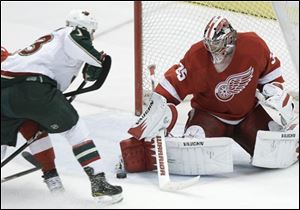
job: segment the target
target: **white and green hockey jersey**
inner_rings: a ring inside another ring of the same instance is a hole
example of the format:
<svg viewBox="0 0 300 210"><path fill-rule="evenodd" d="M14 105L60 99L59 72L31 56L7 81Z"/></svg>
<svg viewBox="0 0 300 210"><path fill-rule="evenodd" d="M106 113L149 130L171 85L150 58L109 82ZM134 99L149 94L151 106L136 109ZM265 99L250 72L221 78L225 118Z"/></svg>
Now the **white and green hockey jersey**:
<svg viewBox="0 0 300 210"><path fill-rule="evenodd" d="M18 51L9 56L5 61L1 63L1 78L6 79L12 79L19 76L38 74L45 75L58 82L58 87L61 91L65 91L69 86L73 78L77 76L83 64L87 63L93 66L101 67L101 60L100 62L101 53L99 52L93 47L91 38L89 32L80 28L64 27L40 38L33 44L26 48Z"/></svg>

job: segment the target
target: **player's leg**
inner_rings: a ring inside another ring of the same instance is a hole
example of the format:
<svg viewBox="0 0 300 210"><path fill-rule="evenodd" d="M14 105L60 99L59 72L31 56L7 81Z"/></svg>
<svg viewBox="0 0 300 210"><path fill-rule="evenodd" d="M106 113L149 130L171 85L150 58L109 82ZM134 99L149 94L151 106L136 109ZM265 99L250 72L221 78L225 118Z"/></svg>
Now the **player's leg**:
<svg viewBox="0 0 300 210"><path fill-rule="evenodd" d="M45 108L45 112L51 113L51 116L43 114L43 117L39 116L38 122L44 129L50 133L61 133L69 142L72 147L74 155L81 165L87 174L91 182L92 189L92 193L94 197L98 197L102 195L106 195L110 196L119 195L122 193L122 188L119 186L114 186L109 184L106 180L105 175L103 171L103 165L98 150L95 145L94 142L90 136L89 131L84 122L80 120L76 110L73 107L67 100L59 90L53 90L54 94L51 99L47 101L47 104Z"/></svg>
<svg viewBox="0 0 300 210"><path fill-rule="evenodd" d="M76 111L61 92L54 86L50 83L48 84L36 82L26 82L17 84L12 88L10 97L9 99L12 105L10 108L13 116L17 116L23 118L30 119L38 123L40 128L50 133L62 133L67 137L73 147L74 154L85 170L90 179L93 190L99 185L98 189L103 191L93 192L94 196L111 193L120 194L122 191L121 187L117 186L108 185L105 179L103 172L99 173L101 167L100 161L100 157L94 143L88 135L87 129L81 121L78 121L79 117ZM102 182L95 183L95 177ZM103 186L108 188L104 189Z"/></svg>
<svg viewBox="0 0 300 210"><path fill-rule="evenodd" d="M252 156L253 156L255 146L256 138L256 137L258 130L265 130L265 131L269 130L269 122L273 121L272 119L260 105L253 110L247 116L240 124L235 127L234 132L234 136L233 137L238 144Z"/></svg>
<svg viewBox="0 0 300 210"><path fill-rule="evenodd" d="M51 86L49 84L45 89L40 82L36 88L36 86L32 87L33 82L21 82L21 83L9 86L2 90L1 99L1 113L10 116L8 117L1 116L1 144L5 144L11 146L15 146L17 141L17 133L20 132L27 141L33 138L38 138L38 140L29 146L35 158L42 165L43 177L45 182L50 190L51 191L59 191L64 190L56 169L54 159L55 159L54 152L51 142L48 136L35 136L40 129L39 124L33 121L24 119L30 119L40 114L44 106L40 103L45 103L40 96L43 95L48 96L45 94ZM29 88L33 88L30 91ZM26 96L30 95L30 97Z"/></svg>
<svg viewBox="0 0 300 210"><path fill-rule="evenodd" d="M230 136L233 130L233 126L224 123L209 113L199 110L192 109L189 113L189 117L185 127L184 138L177 140L179 138L166 138L168 158L173 159L169 164L170 173L189 175L207 175L232 172L233 170L233 165L232 146L233 140L226 137Z"/></svg>
<svg viewBox="0 0 300 210"><path fill-rule="evenodd" d="M67 138L73 149L73 153L84 170L87 174L91 182L92 188L92 194L94 197L109 196L113 196L115 200L114 202L118 202L119 199L122 199L121 194L123 189L119 186L115 186L110 184L106 181L105 174L103 171L103 164L101 158L94 142L90 136L89 131L87 127L83 121L80 118L78 121L71 129L61 133Z"/></svg>
<svg viewBox="0 0 300 210"><path fill-rule="evenodd" d="M278 130L273 128L277 128L273 125L276 124L266 111L261 106L257 106L240 124L235 129L235 140L253 157L252 162L253 165L266 168L285 168L290 166L298 161L299 149L299 125L297 121L290 126L288 130L282 130L283 126L277 126Z"/></svg>
<svg viewBox="0 0 300 210"><path fill-rule="evenodd" d="M30 149L36 160L38 161L42 168L44 181L51 192L60 192L64 191L64 188L58 173L56 169L55 160L55 155L51 140L48 133L37 134L39 130L39 125L35 122L30 120L26 120L21 126L19 130L20 132L27 141L33 138L37 138L37 140L29 146Z"/></svg>
<svg viewBox="0 0 300 210"><path fill-rule="evenodd" d="M199 110L194 109L190 111L188 115L189 117L185 126L185 136L191 136L199 138L210 137L229 137L233 129L233 126L225 124L213 116L206 112Z"/></svg>
<svg viewBox="0 0 300 210"><path fill-rule="evenodd" d="M121 195L123 189L119 186L114 186L109 184L106 180L105 175L103 171L103 165L98 150L95 145L94 142L90 136L89 131L84 122L80 120L76 110L73 107L67 100L60 91L56 90L51 100L48 101L45 110L52 114L49 116L45 115L39 119L38 118L40 124L44 129L50 133L61 133L69 142L72 147L74 155L79 162L91 181L92 195L95 197L100 197L103 195L112 196L116 196L117 201L122 198L115 195Z"/></svg>
<svg viewBox="0 0 300 210"><path fill-rule="evenodd" d="M1 161L5 158L7 149L7 145L1 145Z"/></svg>
<svg viewBox="0 0 300 210"><path fill-rule="evenodd" d="M9 117L9 115L11 115L9 99L11 96L10 92L10 88L1 89L1 145L4 145L11 146L15 147L17 143L17 136L19 128L22 124L25 120L21 118L17 118ZM2 84L2 80L1 78L1 82Z"/></svg>

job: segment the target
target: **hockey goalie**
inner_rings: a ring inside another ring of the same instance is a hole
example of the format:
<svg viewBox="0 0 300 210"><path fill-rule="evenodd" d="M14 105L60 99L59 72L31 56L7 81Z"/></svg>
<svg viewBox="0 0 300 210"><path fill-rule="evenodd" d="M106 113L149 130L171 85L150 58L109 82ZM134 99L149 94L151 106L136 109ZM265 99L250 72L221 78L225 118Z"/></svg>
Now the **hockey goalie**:
<svg viewBox="0 0 300 210"><path fill-rule="evenodd" d="M251 164L256 167L271 168L286 168L297 162L299 157L299 123L292 98L285 89L280 61L269 49L263 39L253 32L239 33L235 30L226 18L219 16L214 16L205 28L203 40L193 45L186 53L180 63L172 66L166 73L155 89L148 107L139 119L129 130L132 138L121 141L120 145L125 168L127 172L138 172L155 170L158 165L154 148L154 142L163 130L167 153L169 172L174 174L189 175L195 175L223 173L233 171L232 144L235 140L251 157ZM176 121L176 107L189 94L193 95L191 102L192 109L189 113L183 136L179 137L171 137L170 132Z"/></svg>

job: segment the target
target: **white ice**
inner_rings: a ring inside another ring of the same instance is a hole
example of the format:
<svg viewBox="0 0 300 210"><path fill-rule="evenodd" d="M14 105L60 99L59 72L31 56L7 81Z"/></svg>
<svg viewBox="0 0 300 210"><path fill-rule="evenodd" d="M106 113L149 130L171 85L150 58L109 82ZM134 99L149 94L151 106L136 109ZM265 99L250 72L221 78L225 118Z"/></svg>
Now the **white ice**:
<svg viewBox="0 0 300 210"><path fill-rule="evenodd" d="M134 111L133 14L133 2L127 2L19 2L9 2L1 1L1 46L5 46L8 50L13 51L26 46L41 35L63 26L66 14L73 8L81 8L89 10L94 13L99 21L99 31L94 47L105 51L113 57L113 63L111 72L102 88L95 92L78 96L74 105L91 130L92 136L102 156L104 169L110 182L121 185L124 190L124 201L118 204L106 208L228 208L299 208L299 164L283 170L266 170L253 167L249 164L250 158L239 146L235 145L234 150L234 172L215 176L202 176L197 185L175 193L159 191L156 172L151 172L136 174L129 174L126 179L115 179L114 167L119 155L119 141L128 138L127 130L135 120ZM82 169L73 156L72 151L66 140L58 135L51 135L57 156L56 163L66 189L65 195L54 196L49 193L41 178L41 172L36 172L1 185L1 209L16 208L32 209L37 208L54 208L87 209L102 208L91 198L89 182ZM29 164L19 156L1 170L1 177L30 168ZM175 129L175 134L181 134L188 105L184 105L179 108L184 110L181 119ZM171 176L171 180L181 180L189 178L180 176ZM80 75L72 88L76 87L80 82ZM20 136L18 144L23 144L24 140ZM13 152L15 148L10 148L8 152Z"/></svg>

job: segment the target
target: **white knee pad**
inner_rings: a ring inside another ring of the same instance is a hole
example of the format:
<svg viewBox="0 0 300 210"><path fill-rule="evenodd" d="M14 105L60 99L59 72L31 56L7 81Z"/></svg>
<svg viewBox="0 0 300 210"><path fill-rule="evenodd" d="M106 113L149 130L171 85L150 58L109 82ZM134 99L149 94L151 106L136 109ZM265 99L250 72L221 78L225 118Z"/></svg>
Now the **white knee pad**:
<svg viewBox="0 0 300 210"><path fill-rule="evenodd" d="M7 147L6 145L1 145L1 160L3 160L4 159L6 155Z"/></svg>
<svg viewBox="0 0 300 210"><path fill-rule="evenodd" d="M204 130L201 126L195 125L191 125L193 126L188 127L184 134L184 137L188 137L193 138L201 139L205 138L205 134Z"/></svg>
<svg viewBox="0 0 300 210"><path fill-rule="evenodd" d="M169 170L171 174L188 175L204 175L233 172L232 139L223 137L217 138L205 138L199 139L187 137L183 138L170 137L166 137L166 143L168 162Z"/></svg>

